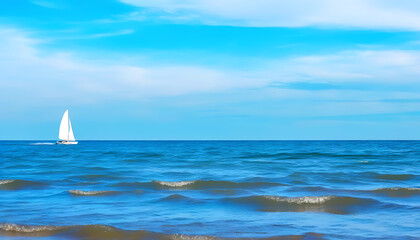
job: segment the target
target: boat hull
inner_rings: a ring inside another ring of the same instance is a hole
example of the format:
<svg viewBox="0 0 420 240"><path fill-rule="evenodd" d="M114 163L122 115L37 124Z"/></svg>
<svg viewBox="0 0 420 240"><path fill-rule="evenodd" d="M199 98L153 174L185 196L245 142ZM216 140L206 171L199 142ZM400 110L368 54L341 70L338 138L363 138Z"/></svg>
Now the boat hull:
<svg viewBox="0 0 420 240"><path fill-rule="evenodd" d="M57 144L70 145L75 145L79 143L76 141L59 141L55 143Z"/></svg>

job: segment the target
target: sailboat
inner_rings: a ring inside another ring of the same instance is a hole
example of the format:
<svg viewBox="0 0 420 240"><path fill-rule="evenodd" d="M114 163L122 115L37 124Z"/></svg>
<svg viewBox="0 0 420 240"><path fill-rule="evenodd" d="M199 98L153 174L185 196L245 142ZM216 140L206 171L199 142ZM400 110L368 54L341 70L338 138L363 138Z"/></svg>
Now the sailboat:
<svg viewBox="0 0 420 240"><path fill-rule="evenodd" d="M59 139L62 141L59 141L55 144L68 144L68 145L72 144L76 144L79 142L75 141L75 140L71 124L69 116L68 109L67 109L64 114L61 121L59 131Z"/></svg>

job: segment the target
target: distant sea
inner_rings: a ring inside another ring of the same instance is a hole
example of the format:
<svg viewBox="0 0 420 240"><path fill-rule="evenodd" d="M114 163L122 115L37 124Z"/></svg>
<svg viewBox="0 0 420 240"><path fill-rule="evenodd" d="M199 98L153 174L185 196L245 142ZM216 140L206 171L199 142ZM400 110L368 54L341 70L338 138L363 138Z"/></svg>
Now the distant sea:
<svg viewBox="0 0 420 240"><path fill-rule="evenodd" d="M80 141L78 145L53 145L54 141L0 141L0 239L173 239L312 239L420 239L420 141Z"/></svg>

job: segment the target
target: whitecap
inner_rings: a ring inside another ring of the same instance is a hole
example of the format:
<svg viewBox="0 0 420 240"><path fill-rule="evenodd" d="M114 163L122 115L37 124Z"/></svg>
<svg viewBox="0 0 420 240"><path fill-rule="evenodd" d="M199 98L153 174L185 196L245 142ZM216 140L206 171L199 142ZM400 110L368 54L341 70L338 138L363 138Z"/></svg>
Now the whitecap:
<svg viewBox="0 0 420 240"><path fill-rule="evenodd" d="M11 180L3 179L5 180L0 180L0 185L5 184L11 183L12 182L16 180Z"/></svg>
<svg viewBox="0 0 420 240"><path fill-rule="evenodd" d="M323 203L333 198L335 198L335 196L313 196L293 197L283 197L266 195L264 197L268 199L273 200L279 202L286 202L299 204L303 204L307 203L312 204L318 204Z"/></svg>
<svg viewBox="0 0 420 240"><path fill-rule="evenodd" d="M42 225L38 226L20 225L19 225L11 223L2 223L4 224L0 224L0 229L4 230L5 231L12 231L17 232L28 233L44 231L51 231L63 228L65 227L55 226Z"/></svg>
<svg viewBox="0 0 420 240"><path fill-rule="evenodd" d="M196 181L176 181L172 182L168 181L152 181L161 185L172 187L181 187L192 184Z"/></svg>
<svg viewBox="0 0 420 240"><path fill-rule="evenodd" d="M372 190L374 191L379 191L394 190L401 190L416 191L420 191L420 188L410 187L392 187L390 188L380 188Z"/></svg>
<svg viewBox="0 0 420 240"><path fill-rule="evenodd" d="M171 236L170 234L170 239L173 240L216 240L217 238L210 236L198 235L194 235L176 234L172 234Z"/></svg>
<svg viewBox="0 0 420 240"><path fill-rule="evenodd" d="M105 194L116 193L115 191L90 191L74 190L69 190L69 194L70 193L74 195L83 196L88 196L101 195Z"/></svg>

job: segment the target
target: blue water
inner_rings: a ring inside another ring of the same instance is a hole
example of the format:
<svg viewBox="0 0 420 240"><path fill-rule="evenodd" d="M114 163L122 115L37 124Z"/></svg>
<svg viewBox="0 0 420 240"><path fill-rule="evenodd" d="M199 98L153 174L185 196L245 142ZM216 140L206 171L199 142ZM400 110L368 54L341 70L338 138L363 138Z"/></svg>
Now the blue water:
<svg viewBox="0 0 420 240"><path fill-rule="evenodd" d="M189 239L202 235L226 238L262 238L282 236L286 239L420 239L420 141L80 141L77 146L51 145L47 142L31 141L0 141L0 238L19 239L75 239Z"/></svg>

